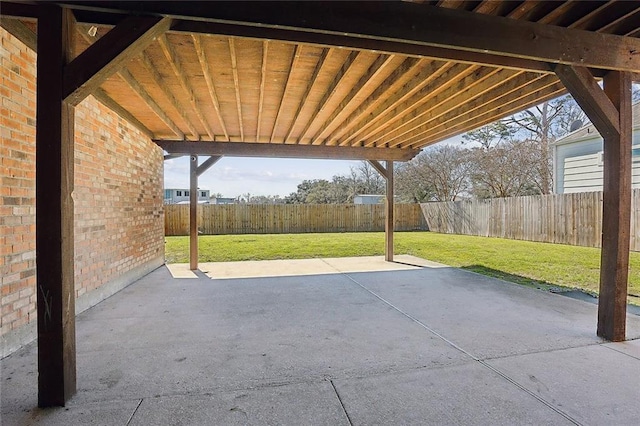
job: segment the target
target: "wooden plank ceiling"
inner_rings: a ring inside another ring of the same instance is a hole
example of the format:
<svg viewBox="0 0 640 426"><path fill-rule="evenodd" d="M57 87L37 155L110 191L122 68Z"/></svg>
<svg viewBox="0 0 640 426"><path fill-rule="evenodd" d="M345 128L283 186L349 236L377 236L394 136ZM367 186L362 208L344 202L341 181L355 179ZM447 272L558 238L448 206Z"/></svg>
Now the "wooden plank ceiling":
<svg viewBox="0 0 640 426"><path fill-rule="evenodd" d="M410 55L394 54L305 43L187 32L171 30L157 39L119 71L104 82L96 95L126 116L155 140L170 140L244 142L350 147L395 148L417 150L566 93L564 86L551 71L531 71ZM444 0L427 2L431 5L597 32L640 37L640 8L635 1L472 1ZM78 54L110 30L109 25L83 23L78 25L77 50Z"/></svg>

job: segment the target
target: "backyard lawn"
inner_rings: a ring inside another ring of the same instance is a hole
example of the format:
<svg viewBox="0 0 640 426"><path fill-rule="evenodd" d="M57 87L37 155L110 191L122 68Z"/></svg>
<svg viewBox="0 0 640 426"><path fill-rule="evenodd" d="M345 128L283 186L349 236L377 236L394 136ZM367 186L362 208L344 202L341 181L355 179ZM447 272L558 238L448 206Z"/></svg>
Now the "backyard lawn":
<svg viewBox="0 0 640 426"><path fill-rule="evenodd" d="M422 232L395 232L395 253L411 255L519 283L544 288L558 286L583 289L592 293L598 292L600 249L492 238ZM384 251L384 233L334 233L328 234L229 235L199 237L199 261L204 262L328 257L341 257L382 255ZM166 258L168 263L188 263L189 237L166 237ZM632 251L630 262L630 292L632 302L640 304L640 254Z"/></svg>

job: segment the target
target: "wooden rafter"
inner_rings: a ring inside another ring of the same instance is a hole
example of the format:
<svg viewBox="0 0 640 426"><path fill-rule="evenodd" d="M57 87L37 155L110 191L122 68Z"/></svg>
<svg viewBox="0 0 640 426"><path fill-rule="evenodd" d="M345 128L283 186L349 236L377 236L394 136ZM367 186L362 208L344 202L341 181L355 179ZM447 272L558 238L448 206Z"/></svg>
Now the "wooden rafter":
<svg viewBox="0 0 640 426"><path fill-rule="evenodd" d="M239 130L242 140L244 140L244 130L242 110L242 103L240 93L240 88L239 77L237 67L237 57L236 55L234 38L230 36L229 41L229 45L231 60L235 91L235 96L239 126Z"/></svg>
<svg viewBox="0 0 640 426"><path fill-rule="evenodd" d="M430 98L452 86L456 81L470 75L479 70L478 66L471 66L464 64L447 64L422 82L421 81L419 90L411 90L411 94L407 93L397 97L393 96L388 99L391 101L382 112L377 117L375 125L359 135L357 139L368 142L364 145L373 146L375 145L370 141L373 136L385 131L392 124L398 122L404 124L408 121L412 121L413 113L423 105L427 103ZM354 141L353 136L349 139Z"/></svg>
<svg viewBox="0 0 640 426"><path fill-rule="evenodd" d="M334 52L330 49L323 49L316 65L309 79L306 87L294 116L294 118L286 135L284 140L285 144L289 141L300 117L300 113L305 106L308 98L313 89L316 85L318 80L318 76L322 74L328 62L327 58Z"/></svg>
<svg viewBox="0 0 640 426"><path fill-rule="evenodd" d="M381 95L383 98L382 102L365 116L361 116L360 122L350 131L345 133L340 140L340 146L345 146L351 143L356 138L364 139L364 135L376 132L383 125L384 121L378 121L378 119L389 113L400 104L406 101L454 66L454 64L449 62L445 63L436 61L431 61L426 63L419 73L412 77L402 86L393 91L386 90ZM376 117L376 120L368 120L369 117ZM459 68L466 68L466 65L459 65Z"/></svg>
<svg viewBox="0 0 640 426"><path fill-rule="evenodd" d="M515 88L504 93L487 94L484 99L480 98L463 105L431 123L432 127L429 131L407 140L398 146L403 148L410 147L425 146L473 129L492 122L521 110L518 105L522 104L527 108L567 92L562 83L548 76L543 76L533 80L529 83L518 83L517 79L513 80ZM466 117L464 120L455 120L456 115ZM488 103L486 99L493 99Z"/></svg>
<svg viewBox="0 0 640 426"><path fill-rule="evenodd" d="M343 121L343 124L327 137L328 144L332 145L349 130L350 130L365 117L372 113L373 110L385 100L385 94L390 93L395 93L402 87L411 80L419 70L424 68L425 64L430 60L424 59L420 60L415 58L406 58L401 65L392 72L374 91L363 103Z"/></svg>
<svg viewBox="0 0 640 426"><path fill-rule="evenodd" d="M150 75L154 83L162 92L168 100L171 105L176 111L187 127L194 140L199 140L200 136L197 130L184 112L184 108L180 104L168 87L169 86L165 78L158 72L157 68L153 63L147 54L143 52L140 58L140 60L144 67Z"/></svg>
<svg viewBox="0 0 640 426"><path fill-rule="evenodd" d="M198 143L181 141L155 140L154 142L170 154L203 155L244 157L289 158L340 159L365 160L379 160L408 161L416 155L419 151L411 149L389 149L354 147L319 146L311 145L277 144L268 144L252 142L214 142Z"/></svg>
<svg viewBox="0 0 640 426"><path fill-rule="evenodd" d="M347 56L342 66L334 76L329 86L326 90L316 109L298 137L298 143L303 143L311 127L314 123L319 115L324 109L328 102L336 95L337 89L344 78L352 68L354 64L360 56L360 52L352 51ZM313 145L317 143L317 141L312 141Z"/></svg>
<svg viewBox="0 0 640 426"><path fill-rule="evenodd" d="M431 99L427 107L414 115L411 119L406 121L407 127L403 129L404 126L398 126L382 135L377 137L376 141L383 140L388 143L390 147L396 146L403 142L403 138L410 133L414 133L428 121L439 117L454 109L460 105L471 101L496 88L499 87L515 77L523 75L524 71L502 70L493 70L493 72L473 74L455 83L456 84L437 94ZM530 79L530 74L523 78Z"/></svg>
<svg viewBox="0 0 640 426"><path fill-rule="evenodd" d="M132 58L143 51L155 38L168 30L171 24L171 18L143 17L129 16L90 46L65 67L64 88L64 95L67 100L75 105L79 103Z"/></svg>
<svg viewBox="0 0 640 426"><path fill-rule="evenodd" d="M392 55L380 55L368 69L366 73L362 75L356 84L351 89L341 103L320 127L320 132L311 138L321 140L339 123L339 118L343 117L349 109L359 100L359 96L366 90L373 85L379 75L399 59Z"/></svg>
<svg viewBox="0 0 640 426"><path fill-rule="evenodd" d="M284 90L278 106L275 120L270 138L270 142L273 143L274 139L281 116L285 98L289 93L293 80L292 76L296 70L298 66L300 59L302 50L302 46L296 45L294 49L286 79Z"/></svg>
<svg viewBox="0 0 640 426"><path fill-rule="evenodd" d="M128 69L124 68L118 74L129 86L161 120L179 139L185 139L185 135L175 123L168 116L163 109L134 77Z"/></svg>
<svg viewBox="0 0 640 426"><path fill-rule="evenodd" d="M163 34L157 39L162 50L174 74L178 79L182 88L187 96L191 106L205 130L210 139L215 140L215 136L206 119L203 115L199 103L182 67L172 47L169 43L165 35Z"/></svg>
<svg viewBox="0 0 640 426"><path fill-rule="evenodd" d="M203 49L201 36L193 34L192 37L194 45L207 86L210 97L216 113L216 115L223 131L226 140L229 141L230 139L221 111L220 105L217 93L211 76L211 72L204 48Z"/></svg>
<svg viewBox="0 0 640 426"><path fill-rule="evenodd" d="M268 59L268 55L269 41L265 39L262 44L262 54L261 75L258 111L257 123L256 140L260 140L261 133L262 119L264 104L265 85L266 81Z"/></svg>

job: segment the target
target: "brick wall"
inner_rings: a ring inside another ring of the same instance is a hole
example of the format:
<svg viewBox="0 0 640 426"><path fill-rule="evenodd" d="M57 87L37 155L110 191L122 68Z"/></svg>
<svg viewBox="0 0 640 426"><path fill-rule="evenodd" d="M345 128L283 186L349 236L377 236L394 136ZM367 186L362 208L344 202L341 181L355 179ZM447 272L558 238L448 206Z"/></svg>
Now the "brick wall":
<svg viewBox="0 0 640 426"><path fill-rule="evenodd" d="M90 96L76 108L75 185L75 264L77 308L82 311L164 262L164 223L162 206L163 168L162 151L136 129ZM0 349L3 356L35 337L36 308L35 285L35 53L5 31L0 28L0 130Z"/></svg>

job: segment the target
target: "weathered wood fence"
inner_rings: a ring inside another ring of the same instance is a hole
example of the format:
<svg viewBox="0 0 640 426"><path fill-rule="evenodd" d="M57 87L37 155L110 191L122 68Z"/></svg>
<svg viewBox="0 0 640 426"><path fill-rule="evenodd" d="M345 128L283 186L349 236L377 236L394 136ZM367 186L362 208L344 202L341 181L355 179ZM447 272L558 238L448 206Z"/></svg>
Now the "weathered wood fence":
<svg viewBox="0 0 640 426"><path fill-rule="evenodd" d="M352 204L334 205L306 205L302 204L286 205L250 205L237 204L233 205L198 205L199 232L206 235L237 234L297 233L354 232L384 231L384 205L356 205ZM419 204L397 204L394 209L396 231L426 230L426 224ZM189 205L165 205L165 236L189 235Z"/></svg>
<svg viewBox="0 0 640 426"><path fill-rule="evenodd" d="M452 202L425 203L421 205L429 230L436 232L494 237L595 247L601 247L602 217L602 192L586 192L569 194L517 197L497 199L458 201ZM632 194L631 237L631 250L640 252L640 239L637 233L640 229L640 190L634 190Z"/></svg>

